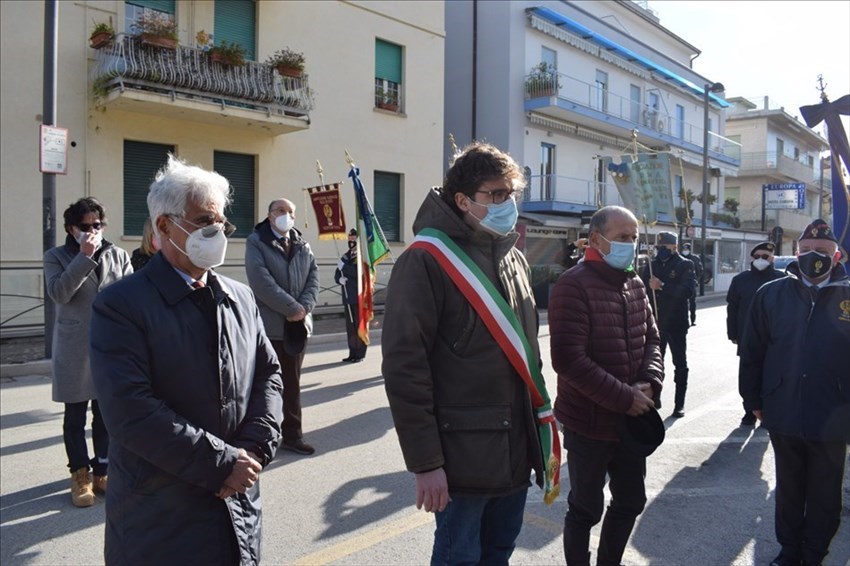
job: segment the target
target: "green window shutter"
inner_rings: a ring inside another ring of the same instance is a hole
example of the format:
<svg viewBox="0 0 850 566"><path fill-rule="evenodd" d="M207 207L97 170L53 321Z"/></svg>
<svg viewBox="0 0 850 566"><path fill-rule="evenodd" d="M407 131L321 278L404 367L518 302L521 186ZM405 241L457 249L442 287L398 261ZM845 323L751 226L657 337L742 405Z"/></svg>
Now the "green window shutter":
<svg viewBox="0 0 850 566"><path fill-rule="evenodd" d="M374 176L374 198L373 207L379 223L387 240L393 242L401 242L400 215L400 199L401 175L375 171Z"/></svg>
<svg viewBox="0 0 850 566"><path fill-rule="evenodd" d="M125 3L145 8L148 8L174 15L176 11L176 4L175 0L134 0Z"/></svg>
<svg viewBox="0 0 850 566"><path fill-rule="evenodd" d="M231 206L224 212L230 222L236 226L235 237L247 237L253 231L256 220L255 194L256 190L256 159L253 155L214 151L214 170L227 179L233 189Z"/></svg>
<svg viewBox="0 0 850 566"><path fill-rule="evenodd" d="M223 41L238 44L245 48L247 60L256 60L256 12L254 0L215 0L214 33L215 44L219 46Z"/></svg>
<svg viewBox="0 0 850 566"><path fill-rule="evenodd" d="M171 145L159 144L124 140L123 171L124 197L124 235L141 235L145 220L149 215L147 200L150 185L153 181L157 172L167 163L167 153L175 153L175 147Z"/></svg>
<svg viewBox="0 0 850 566"><path fill-rule="evenodd" d="M375 49L375 77L397 83L402 83L402 47L376 38Z"/></svg>

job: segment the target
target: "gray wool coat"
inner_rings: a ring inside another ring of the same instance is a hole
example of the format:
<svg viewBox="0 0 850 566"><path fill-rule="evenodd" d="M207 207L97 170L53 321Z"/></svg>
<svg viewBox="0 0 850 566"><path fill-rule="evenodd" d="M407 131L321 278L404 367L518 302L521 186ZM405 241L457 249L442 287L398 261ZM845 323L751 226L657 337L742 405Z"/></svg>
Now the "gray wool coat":
<svg viewBox="0 0 850 566"><path fill-rule="evenodd" d="M302 305L307 313L305 320L308 336L312 334L312 313L317 301L319 289L319 281L317 264L310 246L296 229L290 230L290 238L292 249L291 257L287 258L271 229L268 219L256 225L255 230L246 240L245 265L248 282L256 298L267 336L272 340L284 340L284 320L297 312L297 304Z"/></svg>
<svg viewBox="0 0 850 566"><path fill-rule="evenodd" d="M80 253L76 242L71 241L47 251L42 259L47 293L56 305L55 320L52 337L52 367L53 371L52 392L53 401L63 403L77 403L97 398L90 367L89 354L89 335L92 303L100 290L127 275L133 273L129 254L124 250L104 240L103 251L95 255L97 261Z"/></svg>

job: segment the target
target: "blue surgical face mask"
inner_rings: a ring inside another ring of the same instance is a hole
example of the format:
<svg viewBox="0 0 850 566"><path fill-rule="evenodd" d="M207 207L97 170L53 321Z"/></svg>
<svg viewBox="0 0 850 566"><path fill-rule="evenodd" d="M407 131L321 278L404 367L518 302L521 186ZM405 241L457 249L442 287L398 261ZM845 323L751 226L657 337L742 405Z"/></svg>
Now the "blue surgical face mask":
<svg viewBox="0 0 850 566"><path fill-rule="evenodd" d="M606 238L600 233L599 236L610 244L610 250L607 255L601 254L605 262L613 268L625 271L633 264L635 255L636 247L634 243L621 242L611 241Z"/></svg>
<svg viewBox="0 0 850 566"><path fill-rule="evenodd" d="M664 261L668 260L672 255L672 251L665 247L659 247L656 252L656 256L659 260Z"/></svg>
<svg viewBox="0 0 850 566"><path fill-rule="evenodd" d="M518 216L518 212L516 202L514 198L510 198L499 204L484 204L478 203L470 198L471 203L487 208L487 213L484 219L479 220L479 224L484 228L493 233L499 236L504 236L513 230L516 224Z"/></svg>

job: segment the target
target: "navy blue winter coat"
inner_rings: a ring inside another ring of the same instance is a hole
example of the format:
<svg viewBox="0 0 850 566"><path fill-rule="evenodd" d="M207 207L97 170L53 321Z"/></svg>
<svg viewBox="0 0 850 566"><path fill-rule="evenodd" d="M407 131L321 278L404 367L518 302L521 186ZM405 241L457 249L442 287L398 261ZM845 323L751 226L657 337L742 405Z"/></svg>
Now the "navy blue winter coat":
<svg viewBox="0 0 850 566"><path fill-rule="evenodd" d="M801 281L796 261L787 267L788 276L768 283L757 290L739 349L741 364L739 387L747 411L762 409L764 426L772 432L814 441L837 441L850 442L850 339L850 281L840 263L833 269L828 285L815 292Z"/></svg>
<svg viewBox="0 0 850 566"><path fill-rule="evenodd" d="M282 383L278 361L265 332L252 292L247 286L210 271L205 289L193 290L158 252L143 270L103 290L94 301L91 329L91 362L101 411L111 439L109 458L109 494L106 501L105 557L107 565L190 564L232 564L226 550L238 544L241 564L258 564L261 538L261 504L258 481L248 492L220 500L215 495L233 469L239 448L256 453L266 463L274 457L280 439L282 415ZM215 307L205 310L197 303L206 294Z"/></svg>

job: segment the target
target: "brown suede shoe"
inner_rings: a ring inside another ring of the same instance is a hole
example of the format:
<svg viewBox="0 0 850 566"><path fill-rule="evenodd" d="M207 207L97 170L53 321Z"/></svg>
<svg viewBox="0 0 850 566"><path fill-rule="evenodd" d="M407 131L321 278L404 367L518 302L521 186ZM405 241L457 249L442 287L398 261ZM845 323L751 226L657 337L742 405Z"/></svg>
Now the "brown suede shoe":
<svg viewBox="0 0 850 566"><path fill-rule="evenodd" d="M90 474L88 468L81 468L71 473L71 496L73 505L77 507L88 507L94 505L95 497L93 490L92 479Z"/></svg>
<svg viewBox="0 0 850 566"><path fill-rule="evenodd" d="M101 476L95 475L93 477L93 487L95 494L106 495L107 489L107 483L108 475Z"/></svg>

